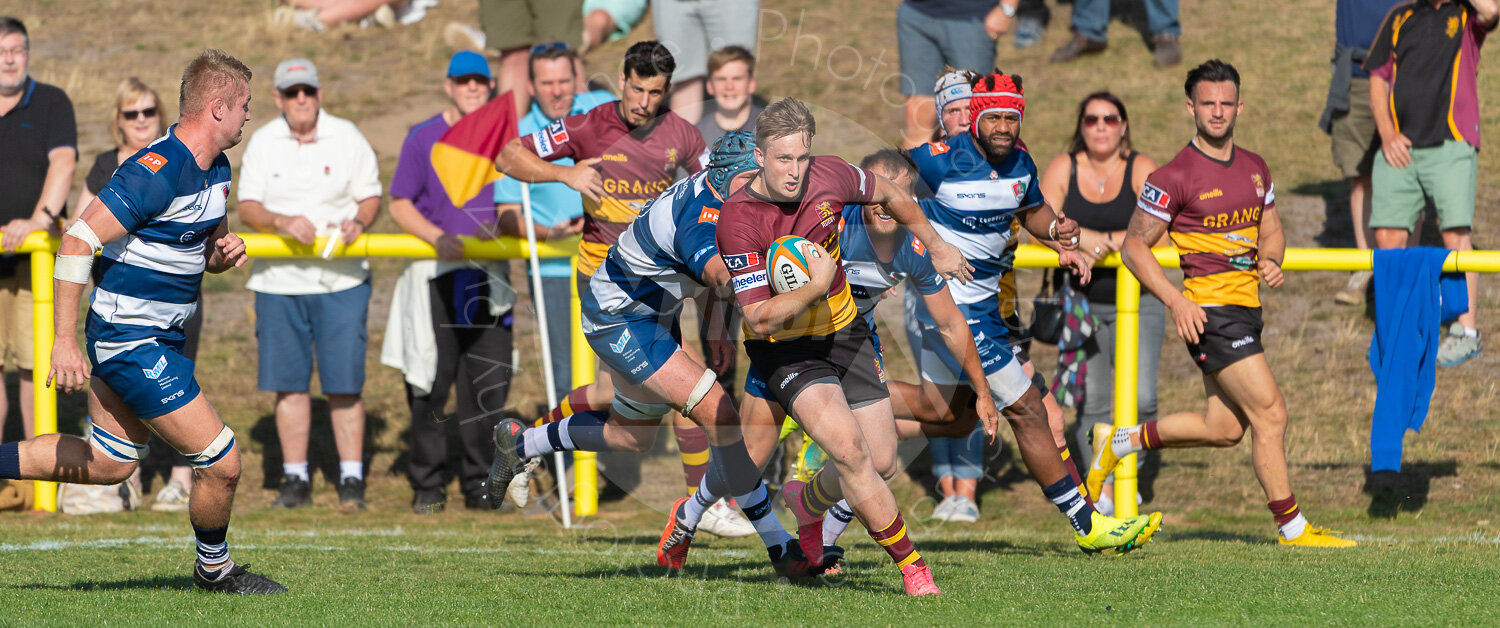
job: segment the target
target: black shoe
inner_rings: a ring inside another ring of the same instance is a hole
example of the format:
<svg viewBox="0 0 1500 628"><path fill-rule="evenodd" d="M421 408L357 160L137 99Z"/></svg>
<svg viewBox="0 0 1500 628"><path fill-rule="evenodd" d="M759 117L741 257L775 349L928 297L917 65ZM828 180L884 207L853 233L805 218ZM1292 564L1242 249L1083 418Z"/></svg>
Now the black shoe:
<svg viewBox="0 0 1500 628"><path fill-rule="evenodd" d="M297 508L309 505L311 502L309 481L290 476L284 476L280 485L279 494L274 503L275 506L285 508Z"/></svg>
<svg viewBox="0 0 1500 628"><path fill-rule="evenodd" d="M365 510L365 482L361 479L351 477L342 479L338 487L339 507L340 512L350 513L361 510Z"/></svg>
<svg viewBox="0 0 1500 628"><path fill-rule="evenodd" d="M196 586L207 591L232 594L253 595L275 594L289 592L286 587L268 578L248 571L249 565L231 564L226 572L221 571L217 578L211 580L203 574L202 565L195 565L193 572L193 579Z"/></svg>
<svg viewBox="0 0 1500 628"><path fill-rule="evenodd" d="M473 510L496 510L499 508L491 500L488 494L484 492L475 492L465 496L464 502L466 509Z"/></svg>
<svg viewBox="0 0 1500 628"><path fill-rule="evenodd" d="M433 490L419 490L415 492L412 503L412 511L418 514L434 514L444 512L446 501L446 492L440 489Z"/></svg>
<svg viewBox="0 0 1500 628"><path fill-rule="evenodd" d="M784 544L771 547L767 549L770 560L778 578L794 584L810 585L816 582L815 578L823 573L823 567L819 565L812 565L802 551L798 542L794 539Z"/></svg>
<svg viewBox="0 0 1500 628"><path fill-rule="evenodd" d="M510 482L523 462L515 452L515 445L518 437L527 430L525 425L514 419L506 419L499 422L494 429L495 456L486 483L485 491L492 508L498 508L503 502Z"/></svg>
<svg viewBox="0 0 1500 628"><path fill-rule="evenodd" d="M1163 33L1153 36L1153 66L1158 67L1176 66L1182 60L1182 51L1178 37L1167 33Z"/></svg>
<svg viewBox="0 0 1500 628"><path fill-rule="evenodd" d="M1083 55L1100 53L1107 48L1107 42L1090 39L1080 34L1075 34L1073 39L1061 46L1053 52L1050 58L1051 63L1062 63L1071 61Z"/></svg>

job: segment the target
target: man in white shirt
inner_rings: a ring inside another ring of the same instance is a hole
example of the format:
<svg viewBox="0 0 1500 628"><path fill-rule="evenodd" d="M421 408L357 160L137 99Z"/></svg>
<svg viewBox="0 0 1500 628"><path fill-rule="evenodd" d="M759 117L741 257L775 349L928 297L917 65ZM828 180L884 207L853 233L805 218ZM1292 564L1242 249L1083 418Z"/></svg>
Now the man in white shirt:
<svg viewBox="0 0 1500 628"><path fill-rule="evenodd" d="M364 509L363 446L365 415L362 399L367 336L366 319L371 288L367 263L363 259L287 260L255 260L247 288L255 292L256 328L259 350L258 388L277 393L275 416L285 469L276 506L295 508L311 503L307 452L311 409L309 387L315 355L322 393L328 397L335 440L340 460L339 509L347 512ZM243 223L257 231L285 235L307 245L324 236L349 244L367 230L378 213L382 191L375 152L353 123L321 111L321 93L315 66L304 58L281 62L274 75L274 100L282 115L254 132L245 151L239 178L238 207ZM328 258L332 244L318 251Z"/></svg>

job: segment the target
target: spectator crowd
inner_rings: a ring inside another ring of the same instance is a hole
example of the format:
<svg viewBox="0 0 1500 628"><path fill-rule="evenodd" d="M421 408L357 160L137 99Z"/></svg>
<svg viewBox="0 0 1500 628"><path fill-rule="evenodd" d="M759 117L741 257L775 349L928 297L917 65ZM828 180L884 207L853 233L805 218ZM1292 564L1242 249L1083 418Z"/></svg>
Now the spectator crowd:
<svg viewBox="0 0 1500 628"><path fill-rule="evenodd" d="M376 152L357 124L326 111L324 101L339 88L306 57L281 60L270 81L253 83L254 97L272 99L280 115L249 132L232 197L243 228L312 244L319 236L351 243L374 226L383 206L399 229L433 246L438 258L408 262L397 279L380 362L403 371L410 423L406 472L416 513L432 513L446 507L448 478L455 478L467 509L491 509L482 486L493 457L492 431L507 406L513 368L516 298L509 261L465 259L461 237L525 236L529 226L539 241L584 233L585 198L563 182L530 185L531 225L522 209L522 184L505 177L459 203L449 196L432 161L433 146L458 122L504 93L516 99L519 136L535 134L599 107L681 116L708 147L731 130L753 131L765 102L756 92L757 0L480 0L479 25L449 24L446 39L457 48L442 74L427 79L448 104L409 129L387 190L381 181ZM1348 184L1354 242L1358 248L1398 249L1414 242L1424 206L1435 208L1444 247L1471 250L1481 113L1477 93L1478 51L1496 24L1496 0L1337 0L1336 37L1327 105L1320 126L1330 137L1333 162ZM32 232L58 235L104 189L115 170L168 132L170 103L138 78L121 77L108 119L111 148L96 154L70 209L68 201L79 160L77 122L67 93L30 76L31 39L22 21L0 16L0 177L0 361L20 372L14 393L0 386L0 413L16 394L24 437L33 437L31 275L27 255L13 253ZM254 293L257 387L269 394L282 466L276 507L297 508L311 504L313 479L309 464L314 371L329 410L339 465L333 485L341 511L365 509L365 373L372 281L363 258L255 259L245 288ZM986 71L994 66L999 36L1013 31L1017 48L1038 45L1050 13L1042 0L903 0L895 23L906 104L900 140L908 149L968 129L968 86L952 69ZM1128 104L1107 91L1080 100L1068 149L1048 161L1037 184L1048 203L1082 225L1079 251L1094 260L1120 249L1138 197L1158 162L1134 149ZM1050 282L1070 313L1054 386L1060 405L1077 408L1073 460L1092 460L1088 435L1094 424L1112 422L1115 270L1099 269L1088 283L1061 269ZM623 104L609 91L589 89L580 52L626 35L649 6L658 37L677 63L657 101L638 107L622 73ZM524 271L536 275L553 366L553 396L563 400L572 388L569 294L576 270L565 260L549 259ZM414 23L436 2L287 0L272 22L318 32L340 21ZM973 522L981 443L979 428L967 438L932 439L943 485L942 519ZM1050 56L1058 63L1105 50L1110 0L1075 0L1071 38ZM140 474L116 487L65 487L63 509L75 513L137 508L142 502ZM1176 0L1144 1L1155 66L1176 65L1182 58ZM1437 363L1453 367L1481 354L1474 273L1470 273L1469 310L1452 322L1441 342ZM161 445L172 472L151 504L154 510L184 511L193 482L186 460ZM1142 421L1156 417L1158 350L1140 351L1138 409ZM1146 294L1140 303L1141 347L1161 347L1168 322L1163 302ZM1370 272L1360 271L1334 299L1362 305L1370 288ZM685 468L707 445L678 430ZM188 319L185 357L195 359L202 312ZM683 157L677 175L708 162L706 152ZM733 357L717 367L726 390L733 390Z"/></svg>

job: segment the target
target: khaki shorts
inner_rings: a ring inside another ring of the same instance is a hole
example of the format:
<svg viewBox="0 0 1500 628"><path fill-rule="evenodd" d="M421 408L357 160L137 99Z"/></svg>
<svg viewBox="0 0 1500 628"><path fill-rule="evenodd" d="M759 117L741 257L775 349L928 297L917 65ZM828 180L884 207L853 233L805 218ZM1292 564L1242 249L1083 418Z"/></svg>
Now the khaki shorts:
<svg viewBox="0 0 1500 628"><path fill-rule="evenodd" d="M582 10L583 0L479 0L479 22L486 36L486 48L503 52L508 50L557 41L565 42L575 51L582 44Z"/></svg>
<svg viewBox="0 0 1500 628"><path fill-rule="evenodd" d="M1469 227L1473 224L1477 175L1477 152L1472 145L1456 140L1447 140L1440 146L1410 149L1411 162L1405 169L1397 169L1388 164L1383 153L1376 158L1373 171L1373 192L1370 228L1412 229L1429 199L1436 208L1440 227L1444 230Z"/></svg>
<svg viewBox="0 0 1500 628"><path fill-rule="evenodd" d="M1331 133L1333 161L1346 179L1371 175L1375 153L1379 151L1381 146L1375 121L1369 105L1369 78L1352 78L1350 93L1350 110L1343 115L1333 119Z"/></svg>
<svg viewBox="0 0 1500 628"><path fill-rule="evenodd" d="M33 368L33 301L31 289L30 264L28 259L17 264L15 276L0 278L0 358L5 366L14 365L21 369L29 370Z"/></svg>

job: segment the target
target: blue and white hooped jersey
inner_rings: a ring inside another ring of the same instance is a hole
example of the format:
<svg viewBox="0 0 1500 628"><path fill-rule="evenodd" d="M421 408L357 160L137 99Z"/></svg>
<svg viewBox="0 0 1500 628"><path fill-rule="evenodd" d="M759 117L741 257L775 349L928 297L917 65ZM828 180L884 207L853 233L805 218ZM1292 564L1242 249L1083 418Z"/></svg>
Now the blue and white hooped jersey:
<svg viewBox="0 0 1500 628"><path fill-rule="evenodd" d="M891 260L881 261L867 230L863 205L847 205L842 212L840 230L840 244L843 266L859 316L865 317L872 330L876 328L873 313L884 292L909 279L914 287L923 295L936 294L945 286L945 281L934 269L930 255L921 241L903 229L900 234L900 241Z"/></svg>
<svg viewBox="0 0 1500 628"><path fill-rule="evenodd" d="M184 339L183 324L195 311L206 260L205 245L225 217L231 174L228 158L220 154L207 171L198 167L189 149L175 137L175 124L165 135L137 153L120 166L97 197L126 229L124 236L106 245L92 272L95 285L86 326L86 337L99 363L125 351L162 340L174 344Z"/></svg>
<svg viewBox="0 0 1500 628"><path fill-rule="evenodd" d="M1011 226L1017 212L1043 204L1036 164L1025 150L1017 148L1000 163L991 163L975 144L971 134L965 133L945 140L922 145L909 151L922 180L933 193L933 197L922 199L921 206L939 235L959 248L974 268L973 280L966 284L954 283L949 287L955 302L961 306L996 300L1001 275L1010 269L1013 258L1004 255L1013 235Z"/></svg>
<svg viewBox="0 0 1500 628"><path fill-rule="evenodd" d="M715 237L721 203L707 183L706 170L678 182L647 204L610 249L604 262L590 281L589 288L581 298L585 331L627 317L675 315L683 299L694 296L705 287L702 278L704 267L718 252Z"/></svg>

